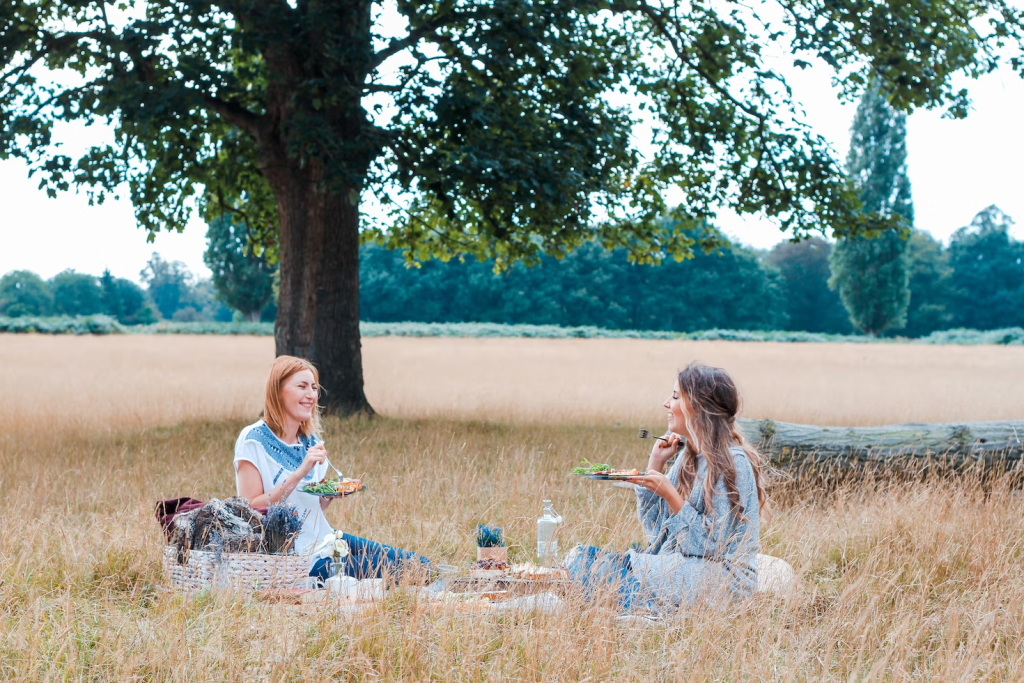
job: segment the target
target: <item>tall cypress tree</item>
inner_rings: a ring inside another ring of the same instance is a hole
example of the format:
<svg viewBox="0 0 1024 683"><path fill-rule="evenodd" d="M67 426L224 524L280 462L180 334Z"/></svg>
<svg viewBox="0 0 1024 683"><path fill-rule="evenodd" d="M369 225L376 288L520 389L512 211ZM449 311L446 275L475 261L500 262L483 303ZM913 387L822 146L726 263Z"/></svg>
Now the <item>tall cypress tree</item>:
<svg viewBox="0 0 1024 683"><path fill-rule="evenodd" d="M904 327L910 299L907 241L898 231L888 231L874 238L860 237L839 240L830 257L831 273L830 286L837 289L854 325L864 333L874 336L886 330ZM856 186L866 211L888 216L899 215L908 229L913 225L914 216L906 158L906 116L891 106L876 82L872 82L862 98L854 120L847 169Z"/></svg>

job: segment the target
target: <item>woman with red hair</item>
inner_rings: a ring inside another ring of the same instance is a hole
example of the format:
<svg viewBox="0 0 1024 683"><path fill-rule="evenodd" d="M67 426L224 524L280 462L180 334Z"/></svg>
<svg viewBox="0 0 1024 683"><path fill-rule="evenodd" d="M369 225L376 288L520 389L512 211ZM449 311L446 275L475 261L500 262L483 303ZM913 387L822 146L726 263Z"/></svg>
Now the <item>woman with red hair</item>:
<svg viewBox="0 0 1024 683"><path fill-rule="evenodd" d="M253 507L263 507L282 502L295 506L304 520L294 546L299 555L308 555L320 546L329 533L337 536L323 513L333 500L302 492L301 486L325 480L330 465L322 438L318 402L320 390L317 369L307 360L290 356L280 356L273 362L267 381L263 419L243 429L236 441L234 463L238 495L246 498ZM358 578L379 578L385 574L395 582L411 566L430 569L430 561L416 554L343 533L350 552L339 568L341 573ZM324 580L331 574L333 560L312 558L310 574Z"/></svg>

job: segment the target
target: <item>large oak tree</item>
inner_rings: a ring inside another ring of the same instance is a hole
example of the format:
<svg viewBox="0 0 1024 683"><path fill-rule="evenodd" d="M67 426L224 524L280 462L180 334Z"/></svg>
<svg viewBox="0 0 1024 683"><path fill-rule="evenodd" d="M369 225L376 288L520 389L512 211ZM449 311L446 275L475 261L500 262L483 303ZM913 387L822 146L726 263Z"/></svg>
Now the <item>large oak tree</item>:
<svg viewBox="0 0 1024 683"><path fill-rule="evenodd" d="M149 231L183 228L191 210L232 213L247 225L252 243L279 258L281 283L276 336L277 352L307 356L320 366L330 408L336 412L369 411L363 390L358 322L358 247L361 235L405 250L410 259L468 254L502 264L564 252L588 240L626 249L639 262L686 257L695 245L712 249L719 237L711 230L694 231L723 207L769 216L794 237L831 227L843 235L890 228L885 216L865 214L827 143L802 123L785 81L764 56L765 45L790 52L799 65L818 58L834 67L837 80L852 98L874 74L898 109L939 106L962 117L969 101L953 84L955 74L980 75L1021 54L1021 17L1000 0L781 0L754 5L737 1L603 0L153 0L146 2L11 0L0 5L0 158L24 157L50 193L85 185L97 201L127 185L140 224ZM99 120L111 123L116 134L74 159L53 145L55 122ZM372 196L394 209L385 229L360 218L360 201ZM662 196L676 184L685 191L681 204L669 211Z"/></svg>

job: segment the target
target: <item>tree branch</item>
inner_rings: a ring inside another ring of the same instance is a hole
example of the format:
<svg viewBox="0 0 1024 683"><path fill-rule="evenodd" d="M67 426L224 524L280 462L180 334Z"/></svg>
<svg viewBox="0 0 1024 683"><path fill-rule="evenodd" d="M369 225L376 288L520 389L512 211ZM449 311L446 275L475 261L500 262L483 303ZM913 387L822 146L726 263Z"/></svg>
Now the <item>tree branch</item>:
<svg viewBox="0 0 1024 683"><path fill-rule="evenodd" d="M85 92L95 85L96 81L93 81L84 85L64 90L54 93L51 92L50 96L45 100L40 102L28 115L30 118L34 118L42 111L54 103L54 101L64 97L70 94L72 95Z"/></svg>
<svg viewBox="0 0 1024 683"><path fill-rule="evenodd" d="M230 100L224 100L205 93L197 93L208 108L219 115L227 122L247 132L258 140L264 131L264 117L253 113L238 103Z"/></svg>
<svg viewBox="0 0 1024 683"><path fill-rule="evenodd" d="M435 61L439 61L446 58L446 56L437 56L433 57L424 57L417 59L416 67L410 71L408 75L397 84L370 84L365 87L364 92L371 93L379 92L398 93L404 90L423 69L426 64Z"/></svg>
<svg viewBox="0 0 1024 683"><path fill-rule="evenodd" d="M392 39L386 47L374 54L370 61L371 70L377 67L389 58L408 48L413 46L439 29L462 21L480 18L480 12L452 13L445 15L441 15L434 17L426 23L417 28L401 39Z"/></svg>
<svg viewBox="0 0 1024 683"><path fill-rule="evenodd" d="M109 32L109 23L105 31L84 31L59 34L44 32L41 39L45 48L31 61L34 63L51 51L66 48L83 39L93 39L112 48L124 50L129 56L135 69L135 73L140 82L153 84L155 69L148 59L136 50L127 48L120 36ZM254 137L259 137L263 128L263 117L251 112L237 102L221 99L209 94L186 88L197 95L207 108L221 116L225 121L246 131ZM52 102L52 97L47 103Z"/></svg>
<svg viewBox="0 0 1024 683"><path fill-rule="evenodd" d="M656 9L645 2L640 2L634 7L619 3L613 3L610 7L613 11L622 12L638 11L649 19L657 30L669 43L678 56L687 66L691 68L714 90L729 101L746 114L760 121L766 119L765 115L749 105L739 100L723 87L700 66L698 59L695 64L691 57L691 53L667 27L663 18Z"/></svg>

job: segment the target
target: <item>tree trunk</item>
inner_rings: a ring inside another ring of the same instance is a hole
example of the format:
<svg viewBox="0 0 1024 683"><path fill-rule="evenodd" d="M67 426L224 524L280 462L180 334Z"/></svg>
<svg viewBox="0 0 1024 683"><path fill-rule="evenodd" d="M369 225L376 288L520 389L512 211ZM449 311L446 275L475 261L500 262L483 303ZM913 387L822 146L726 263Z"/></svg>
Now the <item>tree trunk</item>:
<svg viewBox="0 0 1024 683"><path fill-rule="evenodd" d="M318 369L322 391L321 403L330 414L374 414L364 394L359 323L359 195L371 164L382 153L387 136L373 125L362 103L368 76L373 71L372 0L350 0L326 4L310 13L329 19L328 23L274 28L274 39L260 48L267 68L266 112L255 129L260 168L274 195L278 211L280 288L275 331L276 354L308 358ZM251 19L257 22L262 15L253 12Z"/></svg>
<svg viewBox="0 0 1024 683"><path fill-rule="evenodd" d="M741 427L752 442L761 444L762 449L776 466L789 469L812 465L822 468L852 469L867 466L892 466L898 469L919 469L921 465L960 468L977 464L983 467L1019 465L1022 458L1022 442L1024 438L1024 421L952 423L918 423L868 427L823 427L762 420L740 419Z"/></svg>
<svg viewBox="0 0 1024 683"><path fill-rule="evenodd" d="M358 413L372 415L373 411L364 394L359 323L359 207L350 201L350 195L357 197L359 193L345 188L329 193L321 189L320 179L314 169L300 167L282 153L278 158L282 163L266 173L278 203L280 238L280 291L275 329L276 354L307 358L318 368L322 393L321 403L328 413L344 415Z"/></svg>

